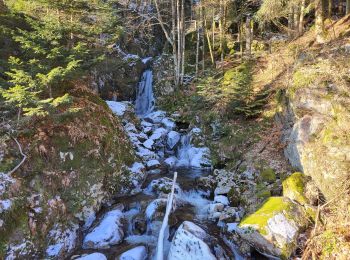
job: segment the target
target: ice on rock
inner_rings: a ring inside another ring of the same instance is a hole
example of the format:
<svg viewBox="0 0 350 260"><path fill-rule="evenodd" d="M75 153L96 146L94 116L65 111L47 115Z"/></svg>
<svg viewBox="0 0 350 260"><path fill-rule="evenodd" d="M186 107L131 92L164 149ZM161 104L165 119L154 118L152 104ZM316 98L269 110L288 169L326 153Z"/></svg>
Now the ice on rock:
<svg viewBox="0 0 350 260"><path fill-rule="evenodd" d="M145 213L148 220L152 220L154 216L157 211L164 208L164 210L167 203L167 199L165 198L161 198L159 199L153 200L147 207Z"/></svg>
<svg viewBox="0 0 350 260"><path fill-rule="evenodd" d="M167 130L164 128L157 128L150 137L150 139L155 140L153 141L161 139L163 137L167 134Z"/></svg>
<svg viewBox="0 0 350 260"><path fill-rule="evenodd" d="M147 257L147 251L145 246L140 246L136 247L127 251L120 255L119 259L122 260L145 260Z"/></svg>
<svg viewBox="0 0 350 260"><path fill-rule="evenodd" d="M168 147L170 150L174 149L179 142L181 138L181 137L180 133L179 133L175 131L170 131L167 136L167 143Z"/></svg>
<svg viewBox="0 0 350 260"><path fill-rule="evenodd" d="M127 131L129 133L137 133L137 129L136 129L135 125L129 122L124 126L125 131Z"/></svg>
<svg viewBox="0 0 350 260"><path fill-rule="evenodd" d="M158 111L153 112L148 114L144 117L144 120L148 121L154 124L160 124L165 117L166 117L166 113L163 111L158 110Z"/></svg>
<svg viewBox="0 0 350 260"><path fill-rule="evenodd" d="M170 193L172 188L173 180L169 178L165 177L154 180L153 179L147 188L147 191L153 192L158 194L163 193ZM181 192L181 188L180 187L178 184L175 184L175 193L178 194Z"/></svg>
<svg viewBox="0 0 350 260"><path fill-rule="evenodd" d="M203 241L207 236L205 231L198 226L191 222L185 221L177 230L171 244L167 260L181 260L185 259L198 260L216 260L216 258L211 251L208 245Z"/></svg>
<svg viewBox="0 0 350 260"><path fill-rule="evenodd" d="M160 167L160 162L157 160L151 160L146 163L148 169L150 170L155 169L159 167Z"/></svg>
<svg viewBox="0 0 350 260"><path fill-rule="evenodd" d="M151 58L153 57L145 57L147 58L143 58L142 61L145 65L146 64L153 59Z"/></svg>
<svg viewBox="0 0 350 260"><path fill-rule="evenodd" d="M177 162L177 158L173 156L171 157L170 157L164 160L164 162L167 166L172 167L174 167L175 166Z"/></svg>
<svg viewBox="0 0 350 260"><path fill-rule="evenodd" d="M158 159L158 158L157 154L153 152L146 148L140 147L138 147L136 154L141 157L144 161L154 159Z"/></svg>
<svg viewBox="0 0 350 260"><path fill-rule="evenodd" d="M176 125L174 121L172 119L165 117L161 122L164 127L169 130L170 130L174 129Z"/></svg>
<svg viewBox="0 0 350 260"><path fill-rule="evenodd" d="M99 225L94 228L90 233L85 236L83 243L83 248L86 249L90 248L93 249L101 249L108 248L113 245L115 245L121 242L124 236L124 233L122 227L122 222L123 214L120 209L116 209L107 213L99 224Z"/></svg>
<svg viewBox="0 0 350 260"><path fill-rule="evenodd" d="M136 162L132 165L133 166L129 168L132 173L137 174L141 173L145 170L145 166L141 163L140 162Z"/></svg>
<svg viewBox="0 0 350 260"><path fill-rule="evenodd" d="M152 132L152 127L144 127L143 129L143 133L148 134Z"/></svg>
<svg viewBox="0 0 350 260"><path fill-rule="evenodd" d="M126 104L122 102L110 101L106 101L107 104L114 114L118 115L119 116L123 116L126 110L127 110L127 106Z"/></svg>
<svg viewBox="0 0 350 260"><path fill-rule="evenodd" d="M76 260L107 260L107 258L104 254L100 253L99 253L95 252L97 253L87 254L89 255L84 255L80 257L75 259Z"/></svg>
<svg viewBox="0 0 350 260"><path fill-rule="evenodd" d="M144 127L151 127L154 125L152 123L145 121L141 121L141 126Z"/></svg>
<svg viewBox="0 0 350 260"><path fill-rule="evenodd" d="M229 201L227 197L222 195L218 195L214 197L214 202L220 203L226 206L229 205Z"/></svg>
<svg viewBox="0 0 350 260"><path fill-rule="evenodd" d="M144 148L145 146L146 148L151 150L153 148L154 144L154 140L153 139L150 139L146 140L143 144Z"/></svg>

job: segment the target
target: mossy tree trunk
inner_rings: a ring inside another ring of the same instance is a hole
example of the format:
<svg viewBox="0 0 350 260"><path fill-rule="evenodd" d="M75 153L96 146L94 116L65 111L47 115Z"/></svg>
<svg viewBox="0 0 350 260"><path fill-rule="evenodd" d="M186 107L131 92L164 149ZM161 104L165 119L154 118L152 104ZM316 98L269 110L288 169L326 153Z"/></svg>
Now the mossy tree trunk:
<svg viewBox="0 0 350 260"><path fill-rule="evenodd" d="M318 43L323 43L325 42L324 31L324 15L323 4L322 0L315 0L315 23L316 41Z"/></svg>

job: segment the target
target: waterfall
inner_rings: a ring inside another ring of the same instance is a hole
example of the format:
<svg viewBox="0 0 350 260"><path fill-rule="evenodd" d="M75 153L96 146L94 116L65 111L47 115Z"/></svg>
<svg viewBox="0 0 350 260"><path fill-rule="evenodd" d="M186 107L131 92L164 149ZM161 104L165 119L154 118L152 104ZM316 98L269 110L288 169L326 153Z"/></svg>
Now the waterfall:
<svg viewBox="0 0 350 260"><path fill-rule="evenodd" d="M137 95L136 102L136 112L138 116L142 117L148 114L153 111L155 105L155 101L153 93L153 75L151 70L146 70L143 74L141 80L138 85Z"/></svg>

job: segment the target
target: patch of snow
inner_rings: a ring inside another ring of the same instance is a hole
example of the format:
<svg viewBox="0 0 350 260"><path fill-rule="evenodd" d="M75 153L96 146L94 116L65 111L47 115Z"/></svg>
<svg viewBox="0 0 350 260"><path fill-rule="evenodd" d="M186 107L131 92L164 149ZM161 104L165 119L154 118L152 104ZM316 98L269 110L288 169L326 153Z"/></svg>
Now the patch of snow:
<svg viewBox="0 0 350 260"><path fill-rule="evenodd" d="M75 259L76 260L107 260L107 258L104 254L96 252L97 253L94 253L86 255L80 257Z"/></svg>
<svg viewBox="0 0 350 260"><path fill-rule="evenodd" d="M121 242L124 236L122 228L122 223L123 213L118 209L106 213L99 225L94 228L90 233L85 236L83 243L83 248L86 249L90 248L93 249L99 249L108 248L112 245L115 245Z"/></svg>
<svg viewBox="0 0 350 260"><path fill-rule="evenodd" d="M218 195L214 197L214 202L220 203L226 206L229 205L229 201L227 197L222 195Z"/></svg>
<svg viewBox="0 0 350 260"><path fill-rule="evenodd" d="M156 124L160 124L163 119L165 118L166 114L166 112L160 110L156 110L158 111L155 111L146 115L144 118L144 120L150 121L151 123Z"/></svg>
<svg viewBox="0 0 350 260"><path fill-rule="evenodd" d="M139 246L125 252L120 255L119 259L122 260L145 260L147 257L147 251L145 246Z"/></svg>
<svg viewBox="0 0 350 260"><path fill-rule="evenodd" d="M131 172L137 174L141 173L145 170L145 166L141 163L140 162L136 162L129 168Z"/></svg>
<svg viewBox="0 0 350 260"><path fill-rule="evenodd" d="M52 230L51 229L48 235L48 239L52 244L47 247L46 252L47 256L52 257L57 257L64 253L68 253L72 251L75 247L76 246L77 234L79 227L79 226L75 224L71 224L71 227L68 228L64 230L62 230L62 228L56 224Z"/></svg>
<svg viewBox="0 0 350 260"><path fill-rule="evenodd" d="M7 200L0 200L0 213L1 213L10 209L12 205L12 201L9 199L5 199Z"/></svg>
<svg viewBox="0 0 350 260"><path fill-rule="evenodd" d="M107 104L114 114L118 115L119 116L123 116L126 110L127 110L127 106L126 104L122 102L110 101L106 101Z"/></svg>
<svg viewBox="0 0 350 260"><path fill-rule="evenodd" d="M279 244L281 245L285 245L286 243L290 243L294 241L296 237L298 231L296 227L281 213L280 213L269 219L267 223L268 229L273 235L276 239Z"/></svg>

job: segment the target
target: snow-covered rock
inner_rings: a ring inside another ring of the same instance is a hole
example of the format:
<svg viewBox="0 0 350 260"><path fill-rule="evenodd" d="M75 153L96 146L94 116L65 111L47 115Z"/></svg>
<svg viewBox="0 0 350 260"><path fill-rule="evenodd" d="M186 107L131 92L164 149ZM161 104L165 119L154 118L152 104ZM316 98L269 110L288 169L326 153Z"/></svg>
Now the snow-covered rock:
<svg viewBox="0 0 350 260"><path fill-rule="evenodd" d="M158 160L151 160L147 162L146 165L147 165L147 169L152 170L157 168L160 167L161 164L160 163Z"/></svg>
<svg viewBox="0 0 350 260"><path fill-rule="evenodd" d="M235 183L232 177L234 173L221 169L223 170L220 170L216 169L213 174L217 182L217 186L214 192L216 196L217 195L226 195L230 191L232 187L235 187Z"/></svg>
<svg viewBox="0 0 350 260"><path fill-rule="evenodd" d="M186 220L177 230L171 244L168 256L168 260L173 260L177 259L180 260L188 259L195 260L216 260L216 258L211 251L208 245L203 241L207 238L207 234L204 230L193 223Z"/></svg>
<svg viewBox="0 0 350 260"><path fill-rule="evenodd" d="M110 101L106 101L107 104L114 114L118 115L119 116L123 116L126 110L127 110L127 106L126 104L122 102Z"/></svg>
<svg viewBox="0 0 350 260"><path fill-rule="evenodd" d="M171 156L173 157L170 157L164 160L164 163L169 167L173 167L175 166L177 162L177 158L175 156Z"/></svg>
<svg viewBox="0 0 350 260"><path fill-rule="evenodd" d="M148 220L152 220L156 217L156 213L160 211L163 213L165 212L165 208L167 203L167 199L165 198L159 198L161 199L156 199L151 202L147 207L145 211L146 216Z"/></svg>
<svg viewBox="0 0 350 260"><path fill-rule="evenodd" d="M124 127L125 131L129 133L136 133L138 132L134 124L130 122L128 122Z"/></svg>
<svg viewBox="0 0 350 260"><path fill-rule="evenodd" d="M204 148L190 147L188 148L183 150L180 156L178 161L177 166L187 166L199 168L207 168L211 167L210 152L209 148L203 147Z"/></svg>
<svg viewBox="0 0 350 260"><path fill-rule="evenodd" d="M86 235L83 241L83 248L85 249L89 248L94 249L99 249L108 248L113 245L115 245L121 242L124 236L124 233L122 227L122 222L123 214L120 209L116 209L109 212L105 215L99 225L94 228L91 232Z"/></svg>
<svg viewBox="0 0 350 260"><path fill-rule="evenodd" d="M181 137L180 133L179 133L175 131L170 131L167 135L167 145L170 150L173 150L179 142L181 138Z"/></svg>
<svg viewBox="0 0 350 260"><path fill-rule="evenodd" d="M158 159L158 158L157 154L150 150L146 148L142 147L138 147L136 154L142 158L144 162L145 161L153 159Z"/></svg>
<svg viewBox="0 0 350 260"><path fill-rule="evenodd" d="M143 146L150 150L152 150L154 145L154 140L153 139L150 139L146 140L143 144Z"/></svg>
<svg viewBox="0 0 350 260"><path fill-rule="evenodd" d="M175 128L176 124L173 120L167 117L165 117L161 122L162 124L166 129L171 130Z"/></svg>
<svg viewBox="0 0 350 260"><path fill-rule="evenodd" d="M93 253L86 255L84 255L75 259L76 260L107 260L107 258L104 254L100 253L95 252L97 253Z"/></svg>
<svg viewBox="0 0 350 260"><path fill-rule="evenodd" d="M162 193L166 193L167 194L171 192L173 181L172 179L165 177L163 177L152 181L147 188L148 191L154 192L158 194ZM175 193L178 194L181 192L181 189L179 185L177 184L175 184Z"/></svg>
<svg viewBox="0 0 350 260"><path fill-rule="evenodd" d="M167 130L164 128L157 128L150 137L150 139L155 140L153 141L161 139L163 137L167 134Z"/></svg>
<svg viewBox="0 0 350 260"><path fill-rule="evenodd" d="M152 127L144 127L143 129L143 133L148 134L150 134L152 131Z"/></svg>
<svg viewBox="0 0 350 260"><path fill-rule="evenodd" d="M160 124L165 117L166 117L166 113L163 111L157 110L159 111L155 111L151 113L150 113L144 117L144 120L154 124Z"/></svg>
<svg viewBox="0 0 350 260"><path fill-rule="evenodd" d="M122 260L145 260L147 257L147 251L145 246L140 246L136 247L127 251L120 255L119 259Z"/></svg>
<svg viewBox="0 0 350 260"><path fill-rule="evenodd" d="M227 197L222 195L218 195L214 197L214 202L220 203L226 206L229 205L229 201Z"/></svg>
<svg viewBox="0 0 350 260"><path fill-rule="evenodd" d="M46 252L47 256L50 257L60 257L63 255L72 251L76 245L77 235L78 230L79 226L75 224L71 224L69 228L64 229L57 224L53 227L53 228L49 233L47 239L51 242L49 246L47 247Z"/></svg>

